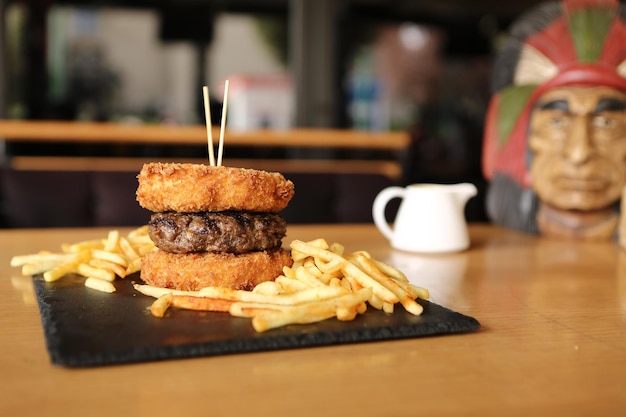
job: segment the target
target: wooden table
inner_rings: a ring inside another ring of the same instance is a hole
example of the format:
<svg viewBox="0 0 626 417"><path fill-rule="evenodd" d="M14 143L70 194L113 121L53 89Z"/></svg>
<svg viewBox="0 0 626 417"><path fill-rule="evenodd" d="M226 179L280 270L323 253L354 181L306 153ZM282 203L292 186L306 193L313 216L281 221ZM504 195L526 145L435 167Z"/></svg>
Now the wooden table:
<svg viewBox="0 0 626 417"><path fill-rule="evenodd" d="M579 242L535 237L485 225L471 225L472 247L464 253L434 256L413 255L392 250L372 225L314 226L291 225L286 240L321 237L344 244L348 251L366 249L376 257L402 268L413 281L430 289L432 301L478 319L483 327L476 333L404 340L169 361L88 369L66 369L50 365L37 306L30 290L30 280L9 266L10 257L43 249L57 250L61 243L107 236L105 229L0 230L0 370L0 415L60 415L64 416L159 415L185 416L206 415L316 415L407 416L411 415L486 416L617 416L626 413L626 254L613 242Z"/></svg>

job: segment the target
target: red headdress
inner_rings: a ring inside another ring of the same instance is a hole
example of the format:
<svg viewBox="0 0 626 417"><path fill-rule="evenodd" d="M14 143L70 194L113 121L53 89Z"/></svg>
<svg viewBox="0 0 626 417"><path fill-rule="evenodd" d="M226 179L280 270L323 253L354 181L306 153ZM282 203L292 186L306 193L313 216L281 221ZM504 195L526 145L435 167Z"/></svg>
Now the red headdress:
<svg viewBox="0 0 626 417"><path fill-rule="evenodd" d="M527 189L530 185L527 163L527 129L530 113L537 99L545 92L555 87L577 85L581 86L588 85L607 86L626 91L626 12L617 0L564 0L560 2L547 3L521 17L511 30L511 35L494 65L493 94L487 113L483 152L483 170L486 178L491 179L496 172L507 175Z"/></svg>

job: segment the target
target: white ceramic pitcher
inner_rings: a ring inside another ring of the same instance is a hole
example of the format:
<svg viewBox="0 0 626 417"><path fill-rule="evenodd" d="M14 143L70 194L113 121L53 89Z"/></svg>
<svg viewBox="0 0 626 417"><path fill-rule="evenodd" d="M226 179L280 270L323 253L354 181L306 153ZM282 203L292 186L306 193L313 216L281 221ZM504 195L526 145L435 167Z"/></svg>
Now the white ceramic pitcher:
<svg viewBox="0 0 626 417"><path fill-rule="evenodd" d="M380 231L390 242L392 247L405 251L428 253L455 252L467 249L470 242L464 212L465 205L469 199L477 194L477 188L472 183L460 183L451 185L427 184L415 184L404 187L387 187L380 192L375 199L372 210L374 222ZM385 209L389 202L395 198L402 199L392 228L386 218Z"/></svg>

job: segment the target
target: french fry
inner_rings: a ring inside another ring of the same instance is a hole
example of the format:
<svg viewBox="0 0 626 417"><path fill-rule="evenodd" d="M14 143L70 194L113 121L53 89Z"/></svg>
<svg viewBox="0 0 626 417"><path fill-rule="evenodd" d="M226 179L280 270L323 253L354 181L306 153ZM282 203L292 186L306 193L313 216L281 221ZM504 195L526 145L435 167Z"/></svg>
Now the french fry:
<svg viewBox="0 0 626 417"><path fill-rule="evenodd" d="M340 270L326 271L322 272L316 263L316 259L308 257L302 262L302 266L305 267L307 271L313 275L319 280L323 282L324 284L328 284L331 278L336 277L340 278L342 276Z"/></svg>
<svg viewBox="0 0 626 417"><path fill-rule="evenodd" d="M386 302L383 302L382 305L382 309L385 313L389 314L393 314L394 310L394 304Z"/></svg>
<svg viewBox="0 0 626 417"><path fill-rule="evenodd" d="M327 244L323 245L315 244L310 243L312 242L304 242L299 240L295 240L291 242L290 246L292 250L292 257L294 252L298 254L298 258L304 259L308 257L312 257L317 260L318 259L328 262L332 259L333 253L327 250L328 246ZM296 259L294 256L294 262Z"/></svg>
<svg viewBox="0 0 626 417"><path fill-rule="evenodd" d="M148 225L144 225L142 226L130 231L127 236L128 238L129 239L133 241L138 239L142 239L148 236L148 229L149 229Z"/></svg>
<svg viewBox="0 0 626 417"><path fill-rule="evenodd" d="M307 324L322 321L333 317L337 314L334 306L330 306L326 303L316 303L311 308L299 307L295 307L288 312L281 311L277 312L269 312L252 316L252 325L257 332L263 332L273 328L281 327L291 324Z"/></svg>
<svg viewBox="0 0 626 417"><path fill-rule="evenodd" d="M343 281L340 279L336 277L332 277L329 281L327 285L332 286L342 286ZM351 288L345 288L349 291L351 291Z"/></svg>
<svg viewBox="0 0 626 417"><path fill-rule="evenodd" d="M119 264L107 260L96 258L92 258L88 263L89 265L99 269L103 269L108 270L112 272L117 276L121 278L125 278L127 274L126 268Z"/></svg>
<svg viewBox="0 0 626 417"><path fill-rule="evenodd" d="M327 264L332 262L332 266L341 265L341 269L345 275L351 276L356 280L360 282L363 287L372 287L375 294L382 300L390 303L394 303L398 301L398 297L385 287L365 273L356 266L341 256L325 249L321 247L310 245L309 244L295 239L291 244L292 248L303 254L307 254L323 261Z"/></svg>
<svg viewBox="0 0 626 417"><path fill-rule="evenodd" d="M59 264L59 265L43 273L43 277L46 282L53 282L59 279L68 274L77 272L78 265L85 260L88 256L89 251L84 251L77 253L71 261Z"/></svg>
<svg viewBox="0 0 626 417"><path fill-rule="evenodd" d="M357 308L357 304L354 305L337 307L335 314L338 320L343 321L350 321L355 319L358 313Z"/></svg>
<svg viewBox="0 0 626 417"><path fill-rule="evenodd" d="M396 268L383 262L371 258L371 256L367 256L376 266L379 270L390 277L395 279L399 281L407 282L408 283L409 281L405 274Z"/></svg>
<svg viewBox="0 0 626 417"><path fill-rule="evenodd" d="M82 263L77 266L76 272L85 277L91 277L100 279L105 281L112 282L115 280L115 275L112 271L104 269L97 268L85 263Z"/></svg>
<svg viewBox="0 0 626 417"><path fill-rule="evenodd" d="M266 312L253 317L252 322L254 329L258 332L263 332L270 329L283 326L289 324L302 324L311 323L327 319L336 316L338 309L344 309L358 304L368 299L371 295L371 289L364 289L354 293L350 293L316 303L309 303L274 312Z"/></svg>
<svg viewBox="0 0 626 417"><path fill-rule="evenodd" d="M26 264L22 266L22 275L25 276L41 274L55 267L57 263L41 263L37 264Z"/></svg>
<svg viewBox="0 0 626 417"><path fill-rule="evenodd" d="M178 295L186 295L200 297L199 291L188 291L178 290L160 287L153 286L145 284L134 284L133 288L142 294L155 298L158 298L167 294Z"/></svg>
<svg viewBox="0 0 626 417"><path fill-rule="evenodd" d="M372 257L370 253L366 251L362 250L354 252L351 255L351 257L356 257L354 256L360 255L364 256L369 259L372 259Z"/></svg>
<svg viewBox="0 0 626 417"><path fill-rule="evenodd" d="M306 285L310 287L320 287L326 285L322 282L312 273L307 268L303 266L295 270L295 275L296 279L300 281Z"/></svg>
<svg viewBox="0 0 626 417"><path fill-rule="evenodd" d="M169 308L171 304L172 294L167 293L163 295L158 298L151 304L150 309L151 314L155 317L159 317L160 318L164 317L165 313Z"/></svg>
<svg viewBox="0 0 626 417"><path fill-rule="evenodd" d="M420 315L424 308L415 301L416 297L412 297L409 293L394 280L382 273L372 261L362 254L356 254L355 259L356 263L371 277L393 293L406 310L415 315ZM389 313L393 312L393 304L386 300L383 300L383 310Z"/></svg>
<svg viewBox="0 0 626 417"><path fill-rule="evenodd" d="M108 236L104 244L104 248L103 249L108 252L112 252L113 251L118 247L119 235L119 231L117 230L111 230L108 234Z"/></svg>
<svg viewBox="0 0 626 417"><path fill-rule="evenodd" d="M308 246L324 249L329 249L329 245L326 240L322 238L318 238L307 242Z"/></svg>
<svg viewBox="0 0 626 417"><path fill-rule="evenodd" d="M350 282L347 278L346 279L345 277L340 280L340 285L345 288L349 291L354 291L354 290ZM337 279L336 277L335 279Z"/></svg>
<svg viewBox="0 0 626 417"><path fill-rule="evenodd" d="M315 265L315 263L314 259L310 258L306 258L302 263L302 267L308 271L308 272L314 276L319 279L323 274L321 270Z"/></svg>
<svg viewBox="0 0 626 417"><path fill-rule="evenodd" d="M88 278L96 278L111 282L117 277L122 278L141 270L141 258L147 253L156 248L149 236L147 226L143 226L129 232L127 236L121 236L117 230L110 230L105 239L97 239L87 240L70 244L65 243L61 245L61 253L55 253L48 251L42 251L36 254L14 256L11 260L11 266L22 266L22 276L42 274L45 281L52 282L57 280L68 274L76 273ZM112 288L107 286L108 291Z"/></svg>
<svg viewBox="0 0 626 417"><path fill-rule="evenodd" d="M102 280L97 278L90 277L85 280L84 285L89 288L99 291L107 293L112 293L116 291L116 289L112 282Z"/></svg>
<svg viewBox="0 0 626 417"><path fill-rule="evenodd" d="M291 307L287 306L263 303L243 302L233 302L230 307L229 312L232 316L239 317L251 318L259 314L283 311Z"/></svg>
<svg viewBox="0 0 626 417"><path fill-rule="evenodd" d="M148 253L154 250L155 250L155 248L154 244L150 243L145 243L147 244L141 244L136 246L136 249L140 256L144 256Z"/></svg>
<svg viewBox="0 0 626 417"><path fill-rule="evenodd" d="M352 276L347 275L342 279L348 282L346 283L342 282L342 286L348 286L348 284L352 291L357 291L363 288L364 288L364 286Z"/></svg>
<svg viewBox="0 0 626 417"><path fill-rule="evenodd" d="M119 246L122 252L126 257L127 258L132 261L140 258L140 254L135 250L127 238L121 237L119 239Z"/></svg>
<svg viewBox="0 0 626 417"><path fill-rule="evenodd" d="M383 310L384 302L374 294L368 300L368 303L374 308L378 310Z"/></svg>
<svg viewBox="0 0 626 417"><path fill-rule="evenodd" d="M139 272L141 269L142 262L142 258L138 258L133 260L128 264L128 265L126 269L126 275L130 275L134 273Z"/></svg>
<svg viewBox="0 0 626 417"><path fill-rule="evenodd" d="M357 313L359 314L363 314L365 313L367 309L367 305L365 301L361 302L357 305Z"/></svg>
<svg viewBox="0 0 626 417"><path fill-rule="evenodd" d="M92 249L104 249L104 241L102 238L97 240L90 240L76 243L72 244L62 244L62 251L70 253L76 253Z"/></svg>
<svg viewBox="0 0 626 417"><path fill-rule="evenodd" d="M316 251L318 250L325 251L330 247L324 239L317 239L308 242L296 241L291 242L292 253L292 257L295 262L303 260L312 255L310 251L312 250ZM301 251L300 247L304 248L307 251ZM296 243L296 245L293 244Z"/></svg>
<svg viewBox="0 0 626 417"><path fill-rule="evenodd" d="M276 278L275 282L281 285L285 293L291 293L304 290L309 287L300 281L294 278L288 278L285 276L280 276Z"/></svg>
<svg viewBox="0 0 626 417"><path fill-rule="evenodd" d="M329 246L329 250L334 253L338 255L343 256L345 249L343 245L339 243L335 242Z"/></svg>
<svg viewBox="0 0 626 417"><path fill-rule="evenodd" d="M295 269L302 266L303 265L299 265L298 267L293 266L291 267L286 267L288 266L283 267L283 274L286 278L295 279L296 279L295 273Z"/></svg>
<svg viewBox="0 0 626 417"><path fill-rule="evenodd" d="M276 295L280 294L284 292L284 290L280 284L275 281L267 281L259 284L251 291L255 292L268 295Z"/></svg>
<svg viewBox="0 0 626 417"><path fill-rule="evenodd" d="M410 283L410 287L417 296L419 298L424 300L428 300L430 298L430 294L428 289L415 285L411 284Z"/></svg>
<svg viewBox="0 0 626 417"><path fill-rule="evenodd" d="M202 311L227 312L229 311L230 307L234 302L230 300L219 299L186 295L179 295L169 294L169 305L175 307L186 309Z"/></svg>
<svg viewBox="0 0 626 417"><path fill-rule="evenodd" d="M218 287L205 287L199 291L199 295L205 297L223 299L228 300L283 305L296 305L308 302L325 300L346 293L345 289L338 287L319 286L310 288L294 293L290 293L278 295L270 295L255 293L250 291L236 290Z"/></svg>
<svg viewBox="0 0 626 417"><path fill-rule="evenodd" d="M347 261L341 255L335 254L332 252L334 256L331 260L327 262L323 260L316 259L316 264L317 268L324 273L328 274L332 274L335 276L339 276L342 274L336 274L341 271Z"/></svg>
<svg viewBox="0 0 626 417"><path fill-rule="evenodd" d="M398 297L388 289L382 285L382 284L371 277L355 265L348 261L342 270L343 270L346 275L352 277L355 281L359 282L362 287L371 287L375 295L383 301L389 303L395 303L399 301Z"/></svg>
<svg viewBox="0 0 626 417"><path fill-rule="evenodd" d="M65 263L55 267L43 273L43 277L46 282L53 282L72 272L76 272L78 265L80 261L73 261L71 262Z"/></svg>
<svg viewBox="0 0 626 417"><path fill-rule="evenodd" d="M120 265L124 267L128 267L128 260L124 257L118 253L112 252L105 250L92 249L91 253L93 258L100 259L112 262Z"/></svg>
<svg viewBox="0 0 626 417"><path fill-rule="evenodd" d="M10 262L10 266L15 267L22 266L28 264L32 265L41 264L52 264L52 265L64 262L70 261L76 256L73 254L63 254L46 252L42 252L42 253L26 255L19 255L12 257Z"/></svg>

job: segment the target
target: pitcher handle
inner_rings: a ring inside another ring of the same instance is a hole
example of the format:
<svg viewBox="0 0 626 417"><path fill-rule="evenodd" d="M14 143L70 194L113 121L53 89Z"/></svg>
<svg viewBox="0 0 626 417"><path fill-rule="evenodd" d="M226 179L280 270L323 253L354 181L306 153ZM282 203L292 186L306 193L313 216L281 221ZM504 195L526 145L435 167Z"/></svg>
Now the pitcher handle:
<svg viewBox="0 0 626 417"><path fill-rule="evenodd" d="M390 241L393 239L393 231L386 218L385 213L385 209L389 202L390 201L395 198L404 198L405 192L405 188L396 186L392 186L381 190L375 199L372 208L372 212L374 223L382 234Z"/></svg>

